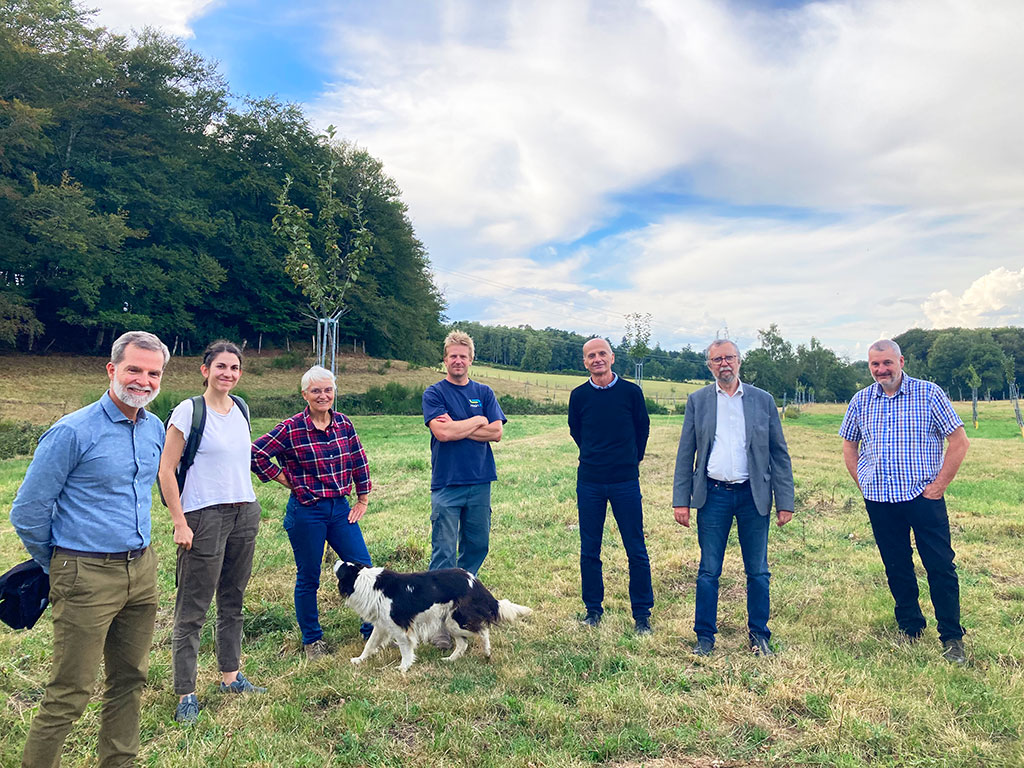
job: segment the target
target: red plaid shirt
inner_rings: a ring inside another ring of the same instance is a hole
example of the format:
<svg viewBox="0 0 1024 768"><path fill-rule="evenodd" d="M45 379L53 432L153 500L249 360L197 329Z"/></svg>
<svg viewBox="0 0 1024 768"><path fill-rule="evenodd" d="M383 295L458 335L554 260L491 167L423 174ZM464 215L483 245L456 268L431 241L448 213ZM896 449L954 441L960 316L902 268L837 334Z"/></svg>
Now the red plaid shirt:
<svg viewBox="0 0 1024 768"><path fill-rule="evenodd" d="M313 505L318 499L348 496L354 479L357 495L369 494L371 488L367 457L351 422L345 415L332 410L332 421L325 430L317 429L311 421L308 406L304 411L286 419L253 443L251 468L262 482L273 480L283 471L290 484L297 501L304 505ZM276 457L280 466L271 460Z"/></svg>

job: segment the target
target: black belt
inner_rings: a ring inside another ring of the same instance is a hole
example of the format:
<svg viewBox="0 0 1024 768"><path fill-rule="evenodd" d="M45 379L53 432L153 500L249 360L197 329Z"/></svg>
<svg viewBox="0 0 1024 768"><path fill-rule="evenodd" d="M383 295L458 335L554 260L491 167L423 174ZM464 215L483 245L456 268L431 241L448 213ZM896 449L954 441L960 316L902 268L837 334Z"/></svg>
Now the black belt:
<svg viewBox="0 0 1024 768"><path fill-rule="evenodd" d="M709 486L729 491L737 491L749 487L749 480L736 483L727 482L708 477L707 482Z"/></svg>
<svg viewBox="0 0 1024 768"><path fill-rule="evenodd" d="M110 553L88 552L64 548L59 546L55 548L54 554L64 556L79 557L120 561L131 561L139 558L147 551L148 547L134 550Z"/></svg>

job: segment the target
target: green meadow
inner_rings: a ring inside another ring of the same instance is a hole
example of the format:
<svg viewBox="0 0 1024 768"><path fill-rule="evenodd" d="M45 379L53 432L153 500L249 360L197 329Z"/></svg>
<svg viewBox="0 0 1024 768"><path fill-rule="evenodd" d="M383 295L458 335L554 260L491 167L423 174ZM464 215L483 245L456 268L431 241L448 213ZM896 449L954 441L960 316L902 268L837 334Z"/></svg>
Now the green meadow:
<svg viewBox="0 0 1024 768"><path fill-rule="evenodd" d="M357 617L339 601L326 560L319 605L333 656L310 663L304 658L292 610L294 563L281 523L286 496L280 485L258 486L264 518L246 604L244 670L270 694L249 698L219 696L211 628L205 628L200 656L200 721L190 729L174 724L170 653L174 550L167 511L154 502L154 544L160 558L161 605L142 711L142 766L499 766L843 766L1021 766L1024 759L1024 446L1008 404L985 404L981 431L968 426L972 449L947 495L960 576L969 665L960 669L941 660L933 622L919 644L898 644L885 578L861 501L842 463L836 430L843 408L813 405L785 423L798 485L796 518L770 535L775 659L754 658L745 649L745 583L734 533L721 583L720 638L715 655L703 660L691 655L694 584L698 561L697 533L676 526L671 515L671 482L681 416L654 416L650 446L642 470L647 535L655 583L654 636L636 638L629 613L625 558L610 514L604 548L606 619L597 630L581 626L574 478L576 453L562 416L513 417L495 450L500 478L494 486L491 552L479 575L495 594L534 607L533 617L492 631L493 658L486 662L475 644L463 659L448 665L434 648L421 648L419 660L405 677L398 672L398 649L388 648L357 669L347 660L361 651ZM363 529L375 563L403 570L425 569L429 553L429 434L417 417L353 417L370 458L374 489ZM48 613L31 632L0 631L0 766L14 766L47 678L52 632ZM64 766L93 766L100 707L95 700L67 740ZM0 511L7 513L28 461L0 461ZM10 567L25 555L4 513L0 517L0 567ZM921 571L922 598L929 618L928 586ZM258 434L274 423L263 419L253 425Z"/></svg>

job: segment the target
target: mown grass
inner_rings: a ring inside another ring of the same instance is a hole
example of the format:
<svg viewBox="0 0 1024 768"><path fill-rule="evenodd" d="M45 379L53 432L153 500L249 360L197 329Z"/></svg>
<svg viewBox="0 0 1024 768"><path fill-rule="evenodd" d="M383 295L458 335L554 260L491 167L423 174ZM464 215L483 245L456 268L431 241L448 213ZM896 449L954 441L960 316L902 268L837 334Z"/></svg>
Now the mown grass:
<svg viewBox="0 0 1024 768"><path fill-rule="evenodd" d="M797 478L797 516L791 525L772 531L773 629L781 655L769 661L745 653L744 579L734 534L722 579L718 651L706 661L691 656L693 595L698 556L696 535L671 521L670 486L681 417L656 417L642 477L655 590L654 636L640 639L631 632L624 553L610 521L605 536L606 615L597 631L581 627L574 480L575 452L562 417L519 417L510 421L496 452L500 480L494 485L492 550L480 574L496 595L530 605L537 612L525 622L493 631L494 657L488 664L474 646L464 659L449 666L429 647L405 678L397 672L398 651L389 648L358 670L347 661L359 651L357 616L341 605L325 568L321 597L322 622L337 654L312 664L303 658L292 611L294 565L281 524L285 494L278 485L258 487L265 516L246 604L245 671L272 692L258 699L218 697L211 629L203 631L199 696L206 706L196 727L184 730L173 723L170 657L173 551L166 511L155 502L154 539L160 558L162 601L143 709L143 766L589 766L1018 766L1024 763L1024 571L1024 441L977 438L948 497L962 591L970 664L959 669L942 662L933 624L919 645L897 645L890 597L863 507L844 468L835 431L812 424L813 406L802 419L785 423ZM426 568L429 552L428 434L419 417L353 417L369 454L375 487L363 528L375 562L406 570ZM45 682L51 642L48 615L32 632L0 632L0 765L15 765ZM69 737L64 765L92 764L99 713L95 702ZM28 461L0 461L0 510L8 509ZM24 554L5 516L0 521L0 566L15 564Z"/></svg>

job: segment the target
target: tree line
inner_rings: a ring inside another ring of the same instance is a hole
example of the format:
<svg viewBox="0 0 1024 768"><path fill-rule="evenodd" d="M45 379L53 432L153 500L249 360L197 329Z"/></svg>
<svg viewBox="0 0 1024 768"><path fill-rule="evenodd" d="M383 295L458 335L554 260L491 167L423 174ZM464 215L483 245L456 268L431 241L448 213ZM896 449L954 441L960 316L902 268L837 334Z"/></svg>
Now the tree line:
<svg viewBox="0 0 1024 768"><path fill-rule="evenodd" d="M486 363L537 372L583 372L582 345L593 336L553 328L535 329L527 325L512 327L500 325L486 325L476 322L464 321L453 324L468 333L474 340L476 361ZM656 345L645 357L645 377L680 381L696 379L710 381L710 374L705 364L703 353L694 351L689 347L676 351L667 351ZM625 338L618 344L608 339L616 358L612 369L618 374L632 377L634 373Z"/></svg>
<svg viewBox="0 0 1024 768"><path fill-rule="evenodd" d="M246 100L240 108L229 107L229 88L215 66L169 37L149 29L130 39L90 25L90 16L69 0L9 0L0 6L0 349L103 351L124 328L143 328L196 352L214 336L276 344L309 339L314 325L303 314L307 302L285 270L283 245L270 229L284 180L291 178L291 200L313 210L322 169L334 164L334 194L342 200L360 199L363 223L372 236L372 250L347 296L352 308L342 321L341 337L357 339L369 354L415 360L435 360L442 333L443 300L430 278L427 252L415 235L397 185L367 151L317 134L300 108L268 98Z"/></svg>
<svg viewBox="0 0 1024 768"><path fill-rule="evenodd" d="M1015 361L1024 356L1024 329L1016 327L973 329L954 328L927 330L913 328L895 337L905 358L906 374L938 383L956 400L970 399L973 386L981 398L1004 399L1009 396L1009 383L1016 381ZM846 401L859 389L873 382L866 361L851 362L838 356L812 336L809 344L796 346L784 339L775 323L758 332L759 345L745 353L742 365L741 378L772 393L778 399L813 401Z"/></svg>

